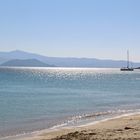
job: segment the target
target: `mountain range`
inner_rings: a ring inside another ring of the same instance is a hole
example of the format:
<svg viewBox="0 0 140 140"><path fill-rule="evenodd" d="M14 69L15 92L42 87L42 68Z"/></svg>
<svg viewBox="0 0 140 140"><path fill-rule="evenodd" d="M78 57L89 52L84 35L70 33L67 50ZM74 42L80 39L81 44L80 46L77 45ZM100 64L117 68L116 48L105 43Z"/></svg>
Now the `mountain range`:
<svg viewBox="0 0 140 140"><path fill-rule="evenodd" d="M5 66L45 66L43 67L49 66L66 67L91 67L108 68L116 68L125 67L126 65L126 61L120 60L109 60L107 59L105 60L93 58L82 58L64 57L50 57L37 54L27 52L18 50L14 50L16 51L6 52L0 52L0 65ZM139 67L140 65L140 63L129 62L131 63L129 64L133 64L133 67Z"/></svg>
<svg viewBox="0 0 140 140"><path fill-rule="evenodd" d="M6 66L19 67L54 67L54 65L49 65L40 61L36 59L27 59L23 60L17 59L12 59L14 60L10 60L0 65L2 66Z"/></svg>

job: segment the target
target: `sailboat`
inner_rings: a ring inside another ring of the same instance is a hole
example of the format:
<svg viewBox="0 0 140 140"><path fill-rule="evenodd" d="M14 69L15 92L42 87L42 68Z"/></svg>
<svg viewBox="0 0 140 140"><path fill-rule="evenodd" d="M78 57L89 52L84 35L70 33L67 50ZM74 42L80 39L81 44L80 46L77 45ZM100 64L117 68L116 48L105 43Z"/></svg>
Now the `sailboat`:
<svg viewBox="0 0 140 140"><path fill-rule="evenodd" d="M119 70L124 71L134 71L134 69L132 67L130 68L129 64L130 66L129 61L129 51L127 51L127 67L124 67Z"/></svg>

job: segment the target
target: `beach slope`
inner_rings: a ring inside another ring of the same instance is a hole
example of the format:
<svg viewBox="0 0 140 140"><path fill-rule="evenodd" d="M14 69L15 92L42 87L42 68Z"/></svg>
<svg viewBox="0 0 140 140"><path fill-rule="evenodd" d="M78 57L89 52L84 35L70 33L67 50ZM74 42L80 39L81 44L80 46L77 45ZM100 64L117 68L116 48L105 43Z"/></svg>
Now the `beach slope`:
<svg viewBox="0 0 140 140"><path fill-rule="evenodd" d="M140 115L130 115L128 116L124 116L108 120L99 122L99 123L87 125L85 126L69 128L64 128L60 130L56 130L49 132L43 132L43 131L31 137L26 139L26 137L24 140L64 140L140 140Z"/></svg>
<svg viewBox="0 0 140 140"><path fill-rule="evenodd" d="M47 139L56 140L140 140L140 115L132 115L134 116L129 115L131 116L120 117L122 118L117 118L106 121L101 122L94 125L84 126L86 127L77 128L77 130L67 130L68 133L67 134L63 134L61 133L66 133L66 130L60 130L60 132L53 132L49 134L44 134L42 140L49 140ZM74 129L76 129L75 127Z"/></svg>

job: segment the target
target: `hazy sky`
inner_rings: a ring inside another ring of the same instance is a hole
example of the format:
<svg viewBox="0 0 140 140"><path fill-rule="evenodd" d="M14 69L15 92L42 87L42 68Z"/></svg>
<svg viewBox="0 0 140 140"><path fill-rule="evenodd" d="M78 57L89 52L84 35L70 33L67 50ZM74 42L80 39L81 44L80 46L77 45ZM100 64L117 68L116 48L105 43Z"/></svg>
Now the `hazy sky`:
<svg viewBox="0 0 140 140"><path fill-rule="evenodd" d="M140 61L140 0L0 0L0 51L9 51L17 49L37 53L43 54L49 56L84 57L102 58L109 59L125 59L127 49L131 50L130 51L132 61Z"/></svg>

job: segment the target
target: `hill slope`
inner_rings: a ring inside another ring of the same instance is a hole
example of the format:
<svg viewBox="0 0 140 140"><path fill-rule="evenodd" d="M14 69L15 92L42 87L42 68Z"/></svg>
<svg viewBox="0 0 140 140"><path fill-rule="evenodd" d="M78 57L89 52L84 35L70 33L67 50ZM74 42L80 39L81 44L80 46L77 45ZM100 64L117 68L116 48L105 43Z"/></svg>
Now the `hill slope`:
<svg viewBox="0 0 140 140"><path fill-rule="evenodd" d="M52 65L49 65L42 62L38 60L34 59L28 59L24 60L14 59L15 60L10 60L0 65L3 66L16 66L20 67L18 66L29 67L52 67Z"/></svg>

